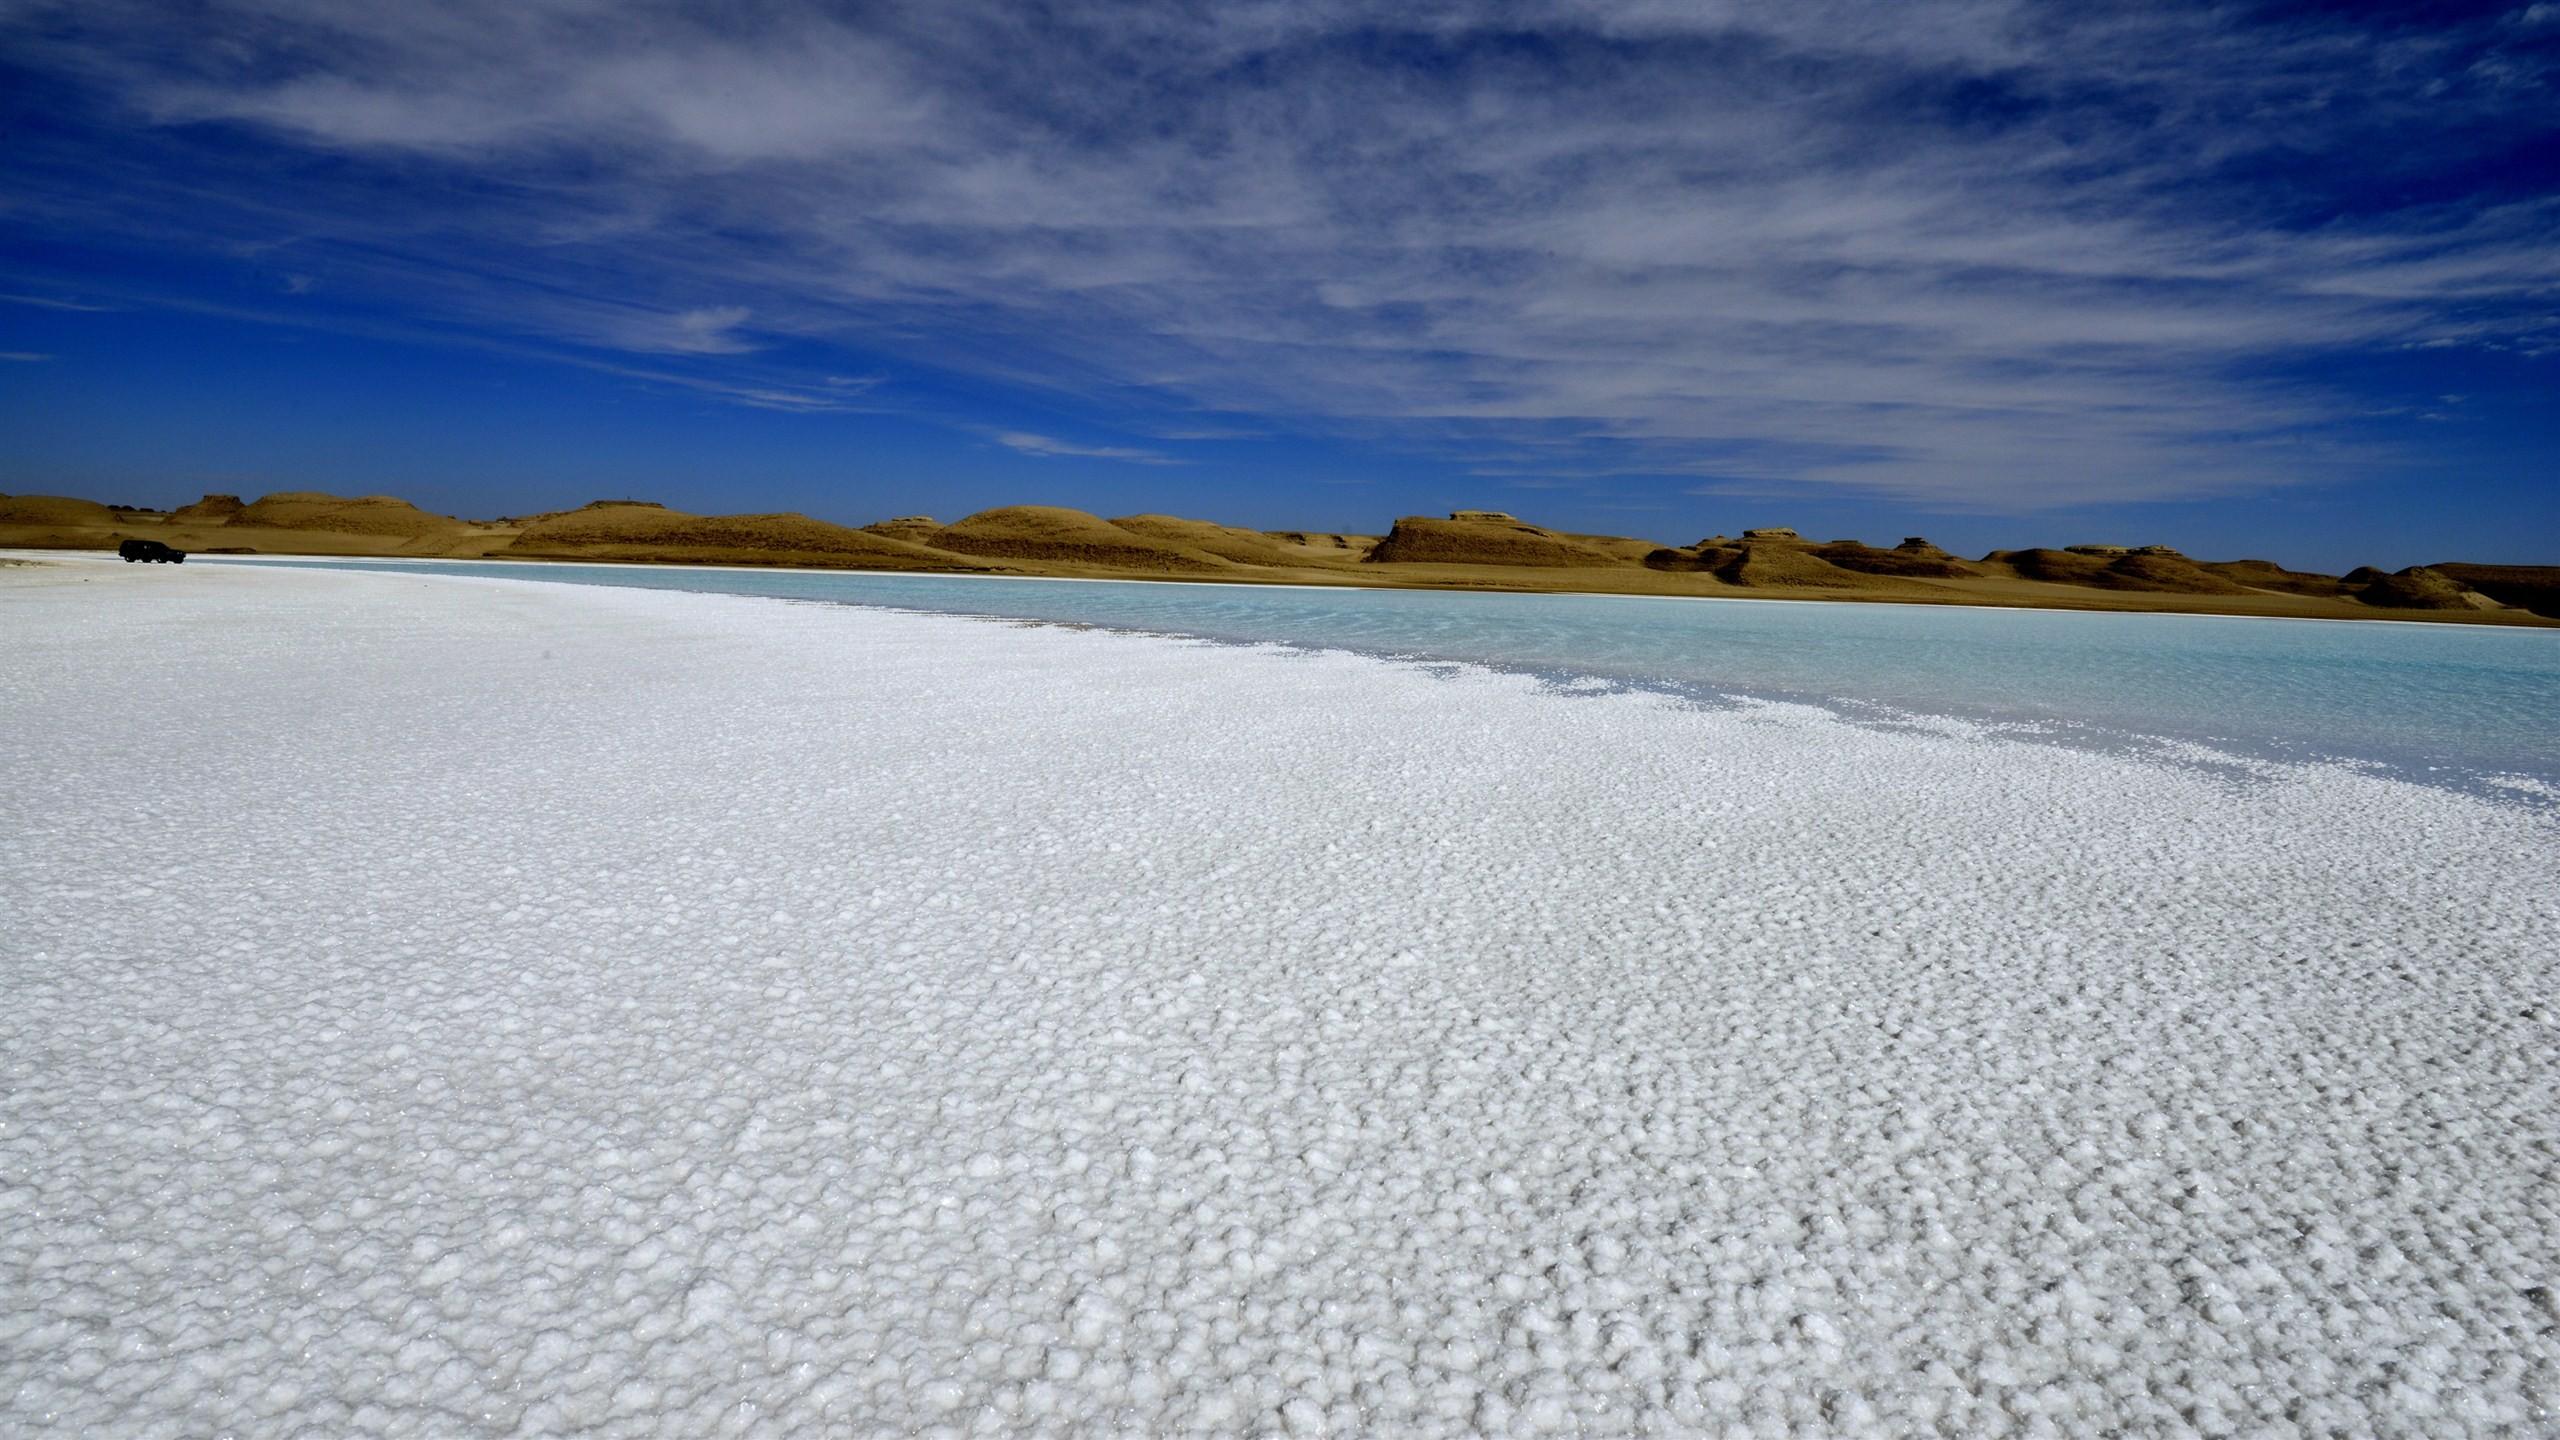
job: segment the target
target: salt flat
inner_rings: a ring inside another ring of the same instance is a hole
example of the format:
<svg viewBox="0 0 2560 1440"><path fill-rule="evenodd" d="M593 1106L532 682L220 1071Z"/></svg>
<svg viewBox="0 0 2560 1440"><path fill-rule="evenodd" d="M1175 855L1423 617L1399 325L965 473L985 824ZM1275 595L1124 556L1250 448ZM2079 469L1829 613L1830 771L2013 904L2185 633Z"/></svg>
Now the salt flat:
<svg viewBox="0 0 2560 1440"><path fill-rule="evenodd" d="M2543 812L2326 766L2169 764L1991 739L1956 723L1886 733L1792 706L1695 709L1641 694L1565 694L1510 675L753 599L437 578L195 566L142 572L77 559L0 591L0 1430L71 1435L947 1433L2524 1435L2560 1426L2560 821Z"/></svg>

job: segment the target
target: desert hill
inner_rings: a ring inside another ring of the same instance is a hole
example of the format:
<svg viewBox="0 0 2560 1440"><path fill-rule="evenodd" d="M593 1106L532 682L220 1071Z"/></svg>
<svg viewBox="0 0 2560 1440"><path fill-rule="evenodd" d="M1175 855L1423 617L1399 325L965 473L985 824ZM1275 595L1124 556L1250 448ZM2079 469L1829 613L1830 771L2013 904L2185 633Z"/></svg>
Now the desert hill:
<svg viewBox="0 0 2560 1440"><path fill-rule="evenodd" d="M206 494L200 500L178 508L169 514L172 521L217 524L228 523L248 508L239 496L227 494Z"/></svg>
<svg viewBox="0 0 2560 1440"><path fill-rule="evenodd" d="M2498 602L2429 567L2415 566L2369 579L2355 595L2361 603L2388 608L2422 610L2498 609Z"/></svg>
<svg viewBox="0 0 2560 1440"><path fill-rule="evenodd" d="M2202 568L2248 588L2314 596L2337 596L2346 593L2347 586L2337 577L2291 570L2266 560L2243 559L2229 562L2199 562Z"/></svg>
<svg viewBox="0 0 2560 1440"><path fill-rule="evenodd" d="M915 515L894 518L859 527L865 533L930 547L932 536L942 528L941 524L930 516Z"/></svg>
<svg viewBox="0 0 2560 1440"><path fill-rule="evenodd" d="M789 564L901 570L984 570L964 557L794 513L704 516L647 503L599 501L577 510L550 514L530 520L502 553L513 556L628 561L689 560L698 563Z"/></svg>
<svg viewBox="0 0 2560 1440"><path fill-rule="evenodd" d="M1648 568L1662 572L1699 574L1716 572L1742 559L1742 550L1721 536L1686 547L1656 547L1643 557L1641 563Z"/></svg>
<svg viewBox="0 0 2560 1440"><path fill-rule="evenodd" d="M1654 541L1646 539L1574 532L1554 532L1562 538L1577 545L1598 551L1613 558L1620 563L1641 565L1650 552L1659 547Z"/></svg>
<svg viewBox="0 0 2560 1440"><path fill-rule="evenodd" d="M1961 578L1977 572L1971 567L1917 537L1910 537L1892 550L1879 549L1855 540L1840 540L1810 547L1809 553L1831 565L1864 574L1900 578Z"/></svg>
<svg viewBox="0 0 2560 1440"><path fill-rule="evenodd" d="M432 514L395 497L280 491L251 502L216 494L164 514L60 496L0 496L0 547L108 549L142 535L201 552L797 566L820 568L1377 586L1788 598L2546 624L2560 618L2560 567L2441 565L2327 576L2259 560L2198 561L2161 546L2089 545L1997 551L1970 562L1914 536L1887 550L1850 538L1818 543L1776 526L1671 547L1650 539L1551 530L1494 510L1402 517L1385 537L1340 532L1260 531L1160 513L1105 518L1051 505L998 507L946 524L915 514L853 527L795 513L706 516L632 499L481 523Z"/></svg>
<svg viewBox="0 0 2560 1440"><path fill-rule="evenodd" d="M1521 522L1501 512L1459 512L1444 520L1420 516L1400 517L1387 535L1366 557L1366 564L1431 564L1595 568L1638 562L1642 555L1624 556L1575 538Z"/></svg>
<svg viewBox="0 0 2560 1440"><path fill-rule="evenodd" d="M1382 536L1329 532L1291 531L1265 531L1263 535L1302 560L1324 563L1365 559L1381 540Z"/></svg>
<svg viewBox="0 0 2560 1440"><path fill-rule="evenodd" d="M119 512L102 503L84 499L40 495L0 496L0 543L29 548L86 548L101 543L92 538L112 533L120 522Z"/></svg>
<svg viewBox="0 0 2560 1440"><path fill-rule="evenodd" d="M940 550L994 559L1166 574L1215 574L1232 569L1234 563L1193 546L1118 526L1086 512L1061 507L1013 506L980 512L935 532L931 543Z"/></svg>
<svg viewBox="0 0 2560 1440"><path fill-rule="evenodd" d="M2174 553L2091 554L2083 551L2038 548L2025 550L1991 552L1982 563L1985 568L2004 568L2021 578L2129 592L2237 595L2250 588L2228 577L2215 574Z"/></svg>
<svg viewBox="0 0 2560 1440"><path fill-rule="evenodd" d="M1113 519L1107 523L1141 537L1200 552L1236 564L1275 567L1328 562L1258 531L1158 514L1143 514Z"/></svg>
<svg viewBox="0 0 2560 1440"><path fill-rule="evenodd" d="M2101 583L2111 588L2142 589L2163 593L2204 594L2245 594L2248 587L2227 577L2209 571L2183 556L2136 553L2110 561Z"/></svg>
<svg viewBox="0 0 2560 1440"><path fill-rule="evenodd" d="M350 499L319 492L278 492L241 507L222 521L224 525L395 537L410 540L457 535L468 528L463 522L447 517L433 515L393 496L367 496ZM189 510L219 509L225 497L207 496Z"/></svg>
<svg viewBox="0 0 2560 1440"><path fill-rule="evenodd" d="M1897 578L1855 566L1841 566L1815 548L1800 542L1745 540L1732 557L1713 572L1727 583L1749 588L1837 590L1876 593L1923 593ZM1863 564L1870 557L1852 553L1845 557ZM1720 552L1723 547L1708 547Z"/></svg>
<svg viewBox="0 0 2560 1440"><path fill-rule="evenodd" d="M2460 562L2441 562L2425 567L2503 604L2526 609L2543 617L2560 618L2560 566L2525 566L2472 564Z"/></svg>
<svg viewBox="0 0 2560 1440"><path fill-rule="evenodd" d="M1694 546L1655 546L1644 554L1644 569L1658 569L1666 574L1711 574L1744 557L1740 547L1726 542L1722 535L1712 541L1697 541Z"/></svg>
<svg viewBox="0 0 2560 1440"><path fill-rule="evenodd" d="M85 499L38 495L0 497L0 526L19 527L84 527L113 525L118 513L106 504Z"/></svg>
<svg viewBox="0 0 2560 1440"><path fill-rule="evenodd" d="M1899 580L1960 578L1973 573L1971 568L1920 542L1921 549L1882 550L1851 539L1815 544L1796 538L1777 537L1735 540L1719 534L1682 548L1654 547L1640 558L1645 567L1665 572L1711 574L1726 584L1749 588L1789 590L1819 589L1876 593L1912 589L1892 583Z"/></svg>

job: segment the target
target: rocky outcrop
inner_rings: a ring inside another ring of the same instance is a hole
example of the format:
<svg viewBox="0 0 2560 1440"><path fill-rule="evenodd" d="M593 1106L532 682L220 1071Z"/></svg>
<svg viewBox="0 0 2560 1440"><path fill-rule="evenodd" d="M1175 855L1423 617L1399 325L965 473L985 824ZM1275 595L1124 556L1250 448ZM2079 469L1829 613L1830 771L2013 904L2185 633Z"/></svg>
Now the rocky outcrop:
<svg viewBox="0 0 2560 1440"><path fill-rule="evenodd" d="M228 494L206 494L199 500L172 511L171 519L177 522L226 524L248 508L239 496Z"/></svg>

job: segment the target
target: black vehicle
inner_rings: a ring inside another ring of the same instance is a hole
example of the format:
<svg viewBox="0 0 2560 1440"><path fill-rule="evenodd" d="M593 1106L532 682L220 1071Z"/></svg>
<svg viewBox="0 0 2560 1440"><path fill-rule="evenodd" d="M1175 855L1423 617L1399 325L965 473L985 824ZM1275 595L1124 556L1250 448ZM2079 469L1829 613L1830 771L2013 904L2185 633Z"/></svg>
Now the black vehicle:
<svg viewBox="0 0 2560 1440"><path fill-rule="evenodd" d="M139 562L156 562L183 563L187 554L160 541L145 539L126 539L119 547L119 555L128 563Z"/></svg>

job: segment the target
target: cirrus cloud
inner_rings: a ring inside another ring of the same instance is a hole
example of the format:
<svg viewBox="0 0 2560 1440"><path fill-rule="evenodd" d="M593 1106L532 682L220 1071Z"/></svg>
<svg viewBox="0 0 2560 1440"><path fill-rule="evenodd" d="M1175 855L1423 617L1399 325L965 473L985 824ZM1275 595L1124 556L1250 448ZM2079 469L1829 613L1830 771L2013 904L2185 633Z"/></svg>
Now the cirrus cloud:
<svg viewBox="0 0 2560 1440"><path fill-rule="evenodd" d="M2324 361L2432 346L2541 351L2560 343L2560 202L2483 159L2553 117L2551 28L2532 10L2431 27L2217 6L1548 1L1511 6L1284 3L699 7L572 0L387 7L314 0L213 0L192 10L88 0L22 7L15 61L103 106L84 142L122 155L128 183L105 202L30 163L35 221L173 243L182 232L294 245L348 289L437 324L701 366L702 387L754 405L809 394L844 352L1035 395L1094 430L1177 435L1182 416L1214 411L1451 458L1486 476L1630 475L1689 485L1848 486L1930 504L2004 508L2183 496L2288 484L2371 459L2346 432L2360 405L2319 378ZM1017 452L1160 464L1179 458L1144 446L1072 444L959 416Z"/></svg>

